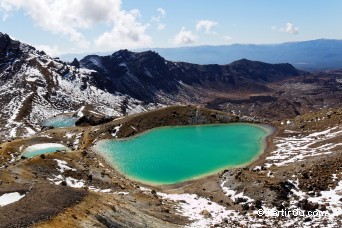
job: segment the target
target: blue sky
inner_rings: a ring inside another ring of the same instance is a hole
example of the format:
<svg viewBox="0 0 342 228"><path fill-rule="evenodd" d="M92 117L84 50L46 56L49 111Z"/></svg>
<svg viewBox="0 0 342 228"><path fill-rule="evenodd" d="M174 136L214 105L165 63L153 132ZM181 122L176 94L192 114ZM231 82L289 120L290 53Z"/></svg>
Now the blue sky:
<svg viewBox="0 0 342 228"><path fill-rule="evenodd" d="M77 53L107 51L113 51L125 48L131 49L153 47L174 47L198 45L220 45L236 43L277 43L308 40L324 38L329 39L342 39L342 0L211 0L96 0L0 0L0 31L6 33L17 39L35 46L53 55L64 53Z"/></svg>

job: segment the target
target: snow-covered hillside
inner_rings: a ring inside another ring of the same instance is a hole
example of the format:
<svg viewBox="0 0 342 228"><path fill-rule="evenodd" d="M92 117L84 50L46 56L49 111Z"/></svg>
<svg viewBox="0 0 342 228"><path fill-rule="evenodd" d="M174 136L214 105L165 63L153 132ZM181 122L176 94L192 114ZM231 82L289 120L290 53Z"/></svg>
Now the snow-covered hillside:
<svg viewBox="0 0 342 228"><path fill-rule="evenodd" d="M58 114L74 112L86 105L94 111L105 115L114 116L118 116L122 115L122 107L124 104L126 113L137 113L154 107L155 105L143 103L126 95L118 93L110 93L101 89L101 85L106 84L106 79L100 77L96 71L79 68L70 65L58 59L50 57L43 52L39 51L28 45L12 40L6 35L0 33L0 103L1 107L0 114L0 138L9 139L14 137L34 134L36 130L40 129L39 124L42 120Z"/></svg>

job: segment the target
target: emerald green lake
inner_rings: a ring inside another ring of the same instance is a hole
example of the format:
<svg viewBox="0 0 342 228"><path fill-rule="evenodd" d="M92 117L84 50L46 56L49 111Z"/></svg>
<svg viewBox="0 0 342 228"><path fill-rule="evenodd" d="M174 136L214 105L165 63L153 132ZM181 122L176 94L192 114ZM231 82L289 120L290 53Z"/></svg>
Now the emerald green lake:
<svg viewBox="0 0 342 228"><path fill-rule="evenodd" d="M244 165L256 159L263 151L265 147L265 139L272 131L264 126L249 124L228 124L226 125L209 125L177 127L166 127L153 129L140 135L122 140L103 140L96 143L94 150L103 156L115 168L130 179L150 184L171 184L186 181L215 173L227 168Z"/></svg>

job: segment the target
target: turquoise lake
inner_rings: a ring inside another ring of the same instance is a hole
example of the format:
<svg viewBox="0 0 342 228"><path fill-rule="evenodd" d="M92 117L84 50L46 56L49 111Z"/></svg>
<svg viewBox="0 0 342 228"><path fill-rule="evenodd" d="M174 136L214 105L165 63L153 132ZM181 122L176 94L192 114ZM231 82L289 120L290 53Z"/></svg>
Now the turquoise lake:
<svg viewBox="0 0 342 228"><path fill-rule="evenodd" d="M51 126L55 128L61 128L75 126L75 122L79 119L78 117L64 116L57 116L48 119L44 121L43 120L42 126Z"/></svg>
<svg viewBox="0 0 342 228"><path fill-rule="evenodd" d="M211 125L176 127L169 127L157 128L146 132L140 135L121 140L106 140L100 141L95 145L94 150L101 155L115 168L124 175L131 179L149 184L170 184L177 183L213 174L227 168L241 166L251 162L259 156L264 150L266 143L266 137L271 134L271 130L264 126L249 124L228 124L226 125Z"/></svg>

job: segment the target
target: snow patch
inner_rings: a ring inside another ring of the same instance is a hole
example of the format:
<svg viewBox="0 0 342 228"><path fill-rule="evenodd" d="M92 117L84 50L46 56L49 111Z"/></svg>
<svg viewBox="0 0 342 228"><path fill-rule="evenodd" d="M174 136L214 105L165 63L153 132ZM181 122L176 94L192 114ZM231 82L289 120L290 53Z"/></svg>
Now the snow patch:
<svg viewBox="0 0 342 228"><path fill-rule="evenodd" d="M109 193L113 190L109 189L103 189L97 188L94 186L89 186L88 188L90 191L104 193Z"/></svg>
<svg viewBox="0 0 342 228"><path fill-rule="evenodd" d="M113 138L114 137L117 138L117 135L122 125L121 123L119 126L114 127L115 132L111 134Z"/></svg>
<svg viewBox="0 0 342 228"><path fill-rule="evenodd" d="M130 193L128 192L124 192L120 191L122 192L114 192L114 194L119 195L126 195Z"/></svg>
<svg viewBox="0 0 342 228"><path fill-rule="evenodd" d="M156 194L164 199L175 201L178 201L178 206L177 210L180 214L189 218L192 222L189 227L209 227L214 224L221 223L223 219L236 216L238 213L232 210L228 210L224 207L203 197L200 197L194 194L174 194L158 193ZM210 216L204 216L204 211L210 212Z"/></svg>
<svg viewBox="0 0 342 228"><path fill-rule="evenodd" d="M64 181L66 182L67 186L75 188L81 188L85 186L85 181L83 180L78 180L74 178L70 177L68 177L64 178L61 174L59 175L54 175L54 178L48 178L48 180L52 181L54 184L59 185Z"/></svg>
<svg viewBox="0 0 342 228"><path fill-rule="evenodd" d="M62 173L64 173L65 170L77 171L77 170L68 166L67 167L67 162L62 160L57 159L53 159L56 161L59 168L57 169Z"/></svg>
<svg viewBox="0 0 342 228"><path fill-rule="evenodd" d="M235 202L238 198L243 198L248 200L244 202L246 203L250 203L255 201L255 200L249 197L244 195L243 192L241 192L237 194L237 192L236 191L229 188L225 186L224 186L227 181L225 181L221 183L221 187L224 193L229 197Z"/></svg>
<svg viewBox="0 0 342 228"><path fill-rule="evenodd" d="M325 191L321 191L321 196L317 197L310 197L309 196L308 201L321 204L323 203L329 205L328 207L327 205L327 209L331 210L332 212L330 215L331 218L342 215L342 203L340 200L342 197L342 181L339 181L337 186L333 189L332 189Z"/></svg>
<svg viewBox="0 0 342 228"><path fill-rule="evenodd" d="M0 196L0 207L7 206L5 205L11 204L18 201L24 197L25 197L25 194L21 194L18 192L13 192L11 193L6 193Z"/></svg>
<svg viewBox="0 0 342 228"><path fill-rule="evenodd" d="M333 128L318 132L313 133L306 136L302 135L295 136L281 137L275 137L274 144L276 145L276 149L270 153L270 155L266 159L265 167L269 167L273 165L280 166L289 164L295 162L299 161L303 161L307 157L317 156L332 153L332 149L342 145L342 143L324 143L324 141L337 137L342 135L342 130L338 126ZM316 147L312 145L321 143L323 144Z"/></svg>
<svg viewBox="0 0 342 228"><path fill-rule="evenodd" d="M77 116L79 117L83 117L85 115L83 113L85 106L82 106L77 112Z"/></svg>
<svg viewBox="0 0 342 228"><path fill-rule="evenodd" d="M67 184L67 186L69 186L75 188L81 188L85 186L85 181L83 180L78 180L74 178L70 177L66 177L65 180Z"/></svg>

